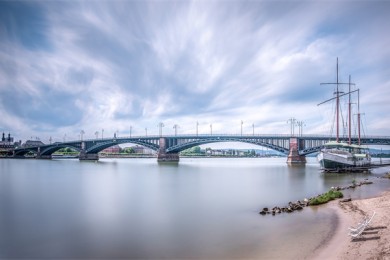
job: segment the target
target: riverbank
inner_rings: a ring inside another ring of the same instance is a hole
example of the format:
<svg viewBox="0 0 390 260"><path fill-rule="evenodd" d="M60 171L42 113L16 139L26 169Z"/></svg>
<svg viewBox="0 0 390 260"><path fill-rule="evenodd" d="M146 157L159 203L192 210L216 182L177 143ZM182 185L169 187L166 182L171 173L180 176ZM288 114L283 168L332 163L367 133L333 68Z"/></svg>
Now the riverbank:
<svg viewBox="0 0 390 260"><path fill-rule="evenodd" d="M325 241L323 245L308 258L315 259L390 259L390 191L386 191L379 196L374 198L365 199L342 203L334 201L324 206L330 210L334 210L337 214L338 218L337 224L333 234L329 241ZM365 215L372 215L375 210L376 214L369 226L359 238L352 240L348 233L348 227L357 225L362 220Z"/></svg>

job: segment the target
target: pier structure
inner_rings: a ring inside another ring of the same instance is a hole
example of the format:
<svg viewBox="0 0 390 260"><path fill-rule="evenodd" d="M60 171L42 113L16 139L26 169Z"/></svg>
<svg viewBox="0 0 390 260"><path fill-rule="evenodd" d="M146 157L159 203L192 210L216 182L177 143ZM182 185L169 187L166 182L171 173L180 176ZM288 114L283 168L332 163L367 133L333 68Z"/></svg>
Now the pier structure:
<svg viewBox="0 0 390 260"><path fill-rule="evenodd" d="M304 164L306 163L306 159L305 155L302 155L298 152L303 148L304 148L305 143L303 139L299 139L296 137L291 137L290 139L289 154L288 152L287 162L289 165L300 164Z"/></svg>
<svg viewBox="0 0 390 260"><path fill-rule="evenodd" d="M164 137L160 137L159 142L159 149L157 155L157 161L160 162L179 162L179 153L177 152L170 152L172 153L167 152L167 149L169 145L171 139L166 138Z"/></svg>

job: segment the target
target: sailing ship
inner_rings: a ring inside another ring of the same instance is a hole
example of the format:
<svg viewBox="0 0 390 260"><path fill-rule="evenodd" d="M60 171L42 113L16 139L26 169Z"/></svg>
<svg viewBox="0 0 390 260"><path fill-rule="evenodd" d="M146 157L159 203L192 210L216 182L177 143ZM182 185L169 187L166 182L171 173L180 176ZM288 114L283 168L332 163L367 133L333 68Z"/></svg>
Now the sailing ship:
<svg viewBox="0 0 390 260"><path fill-rule="evenodd" d="M335 100L336 102L336 140L326 143L319 153L317 158L323 170L327 172L337 172L356 171L366 169L371 163L371 158L369 153L369 149L361 145L360 120L359 89L351 91L351 85L355 85L351 81L351 76L348 83L340 83L338 73L338 58L336 70L337 76L336 83L321 83L324 84L331 84L336 85L336 89L335 93L336 96L317 105L320 105ZM340 112L340 98L345 95L349 95L348 112L348 142L340 140L339 128ZM357 115L358 135L357 143L352 143L351 132L351 93L358 92L358 111ZM345 94L339 90L339 85L347 85L349 86L349 91Z"/></svg>

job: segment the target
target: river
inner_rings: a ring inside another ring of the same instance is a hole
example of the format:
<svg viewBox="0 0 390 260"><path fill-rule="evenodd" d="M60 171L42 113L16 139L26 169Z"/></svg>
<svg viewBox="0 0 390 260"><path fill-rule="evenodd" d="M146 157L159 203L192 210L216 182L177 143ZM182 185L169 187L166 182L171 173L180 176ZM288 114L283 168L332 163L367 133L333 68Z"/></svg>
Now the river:
<svg viewBox="0 0 390 260"><path fill-rule="evenodd" d="M182 158L179 164L158 164L154 158L146 159L102 159L97 162L82 162L70 159L64 160L0 159L0 258L166 258L218 259L225 258L302 258L319 246L336 227L335 213L315 206L290 214L260 216L258 212L264 207L283 206L288 203L321 193L333 186L348 184L354 179L372 178L380 173L351 175L323 174L314 158L309 158L305 166L287 167L285 158L239 158L235 159L211 158ZM380 184L366 185L346 194L357 198L375 196L388 185Z"/></svg>

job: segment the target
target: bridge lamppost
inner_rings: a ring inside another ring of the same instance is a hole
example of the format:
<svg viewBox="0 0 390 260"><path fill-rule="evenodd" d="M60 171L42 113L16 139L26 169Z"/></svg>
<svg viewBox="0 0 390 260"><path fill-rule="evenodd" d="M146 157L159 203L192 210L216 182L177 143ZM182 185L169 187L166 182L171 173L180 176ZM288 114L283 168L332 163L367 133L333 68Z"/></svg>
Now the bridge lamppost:
<svg viewBox="0 0 390 260"><path fill-rule="evenodd" d="M253 133L253 137L255 135L254 130L254 123L252 123Z"/></svg>
<svg viewBox="0 0 390 260"><path fill-rule="evenodd" d="M291 136L294 136L294 127L296 123L296 119L295 118L291 118L287 120L287 123L289 123L290 121L291 125Z"/></svg>
<svg viewBox="0 0 390 260"><path fill-rule="evenodd" d="M50 136L49 141L50 145L52 142L52 137Z"/></svg>
<svg viewBox="0 0 390 260"><path fill-rule="evenodd" d="M241 119L241 137L243 134L243 121Z"/></svg>
<svg viewBox="0 0 390 260"><path fill-rule="evenodd" d="M303 134L303 126L305 126L304 121L298 121L297 124L299 128L299 136L302 136Z"/></svg>
<svg viewBox="0 0 390 260"><path fill-rule="evenodd" d="M147 128L145 128L145 136L147 136Z"/></svg>
<svg viewBox="0 0 390 260"><path fill-rule="evenodd" d="M198 130L199 122L197 120L196 125L196 136L198 136Z"/></svg>
<svg viewBox="0 0 390 260"><path fill-rule="evenodd" d="M83 141L83 135L85 134L84 130L81 130L80 133L80 140Z"/></svg>
<svg viewBox="0 0 390 260"><path fill-rule="evenodd" d="M104 129L102 129L102 136L101 134L103 140Z"/></svg>
<svg viewBox="0 0 390 260"><path fill-rule="evenodd" d="M159 135L161 138L162 134L162 129L165 125L164 126L163 122L161 122L158 124L159 130Z"/></svg>
<svg viewBox="0 0 390 260"><path fill-rule="evenodd" d="M212 124L210 124L210 135L212 135Z"/></svg>
<svg viewBox="0 0 390 260"><path fill-rule="evenodd" d="M99 132L97 130L95 133L96 139L98 139Z"/></svg>
<svg viewBox="0 0 390 260"><path fill-rule="evenodd" d="M177 136L177 129L180 128L179 125L175 124L173 127L175 130L175 136Z"/></svg>

